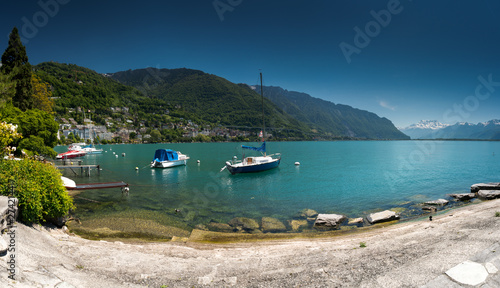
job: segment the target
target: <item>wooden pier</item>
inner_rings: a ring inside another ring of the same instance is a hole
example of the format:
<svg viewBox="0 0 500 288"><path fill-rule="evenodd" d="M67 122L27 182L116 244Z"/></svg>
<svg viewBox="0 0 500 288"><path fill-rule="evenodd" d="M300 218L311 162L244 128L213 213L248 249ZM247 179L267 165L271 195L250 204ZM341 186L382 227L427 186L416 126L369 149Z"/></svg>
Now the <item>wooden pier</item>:
<svg viewBox="0 0 500 288"><path fill-rule="evenodd" d="M97 169L99 175L100 173L100 165L84 165L78 164L80 165L65 165L55 166L59 169L70 169L75 175L79 175L78 174L75 170L80 170L80 174L81 176L85 175L90 176L90 173L91 169Z"/></svg>
<svg viewBox="0 0 500 288"><path fill-rule="evenodd" d="M74 187L67 187L68 190L86 190L95 189L116 188L121 188L130 186L126 183L122 181L118 182L115 182L97 183L75 184L77 185Z"/></svg>

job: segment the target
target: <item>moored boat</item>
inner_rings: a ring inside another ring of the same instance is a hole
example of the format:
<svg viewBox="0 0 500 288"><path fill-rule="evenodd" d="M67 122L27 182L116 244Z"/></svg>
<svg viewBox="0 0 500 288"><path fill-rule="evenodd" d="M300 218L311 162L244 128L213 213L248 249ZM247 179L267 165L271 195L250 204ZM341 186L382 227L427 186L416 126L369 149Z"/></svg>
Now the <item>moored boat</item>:
<svg viewBox="0 0 500 288"><path fill-rule="evenodd" d="M67 159L81 157L86 155L86 153L85 151L77 150L69 150L69 151L62 153L58 154L56 157L56 159L63 159L61 160Z"/></svg>
<svg viewBox="0 0 500 288"><path fill-rule="evenodd" d="M181 152L168 149L156 149L154 157L151 163L151 168L166 168L178 166L187 164L187 160L190 159L187 155L182 154Z"/></svg>
<svg viewBox="0 0 500 288"><path fill-rule="evenodd" d="M241 146L243 149L247 149L261 152L263 154L260 156L243 157L243 160L239 160L235 159L228 161L226 161L225 165L221 170L227 169L231 174L246 173L259 172L275 168L279 166L281 158L281 154L277 153L270 155L266 155L265 129L264 114L264 99L262 87L262 73L260 73L261 90L262 106L263 111L262 120L262 130L259 137L263 138L262 139L262 144L260 147L256 147L243 145Z"/></svg>
<svg viewBox="0 0 500 288"><path fill-rule="evenodd" d="M95 148L92 144L86 145L84 144L86 143L76 143L71 145L67 148L70 150L85 151L87 155L88 154L102 154L103 150L104 149L99 149Z"/></svg>
<svg viewBox="0 0 500 288"><path fill-rule="evenodd" d="M281 158L281 155L278 153L270 155L266 155L266 143L264 142L259 148L255 147L242 145L242 149L249 149L257 151L263 152L263 156L256 156L246 157L242 160L238 160L234 159L230 161L226 161L226 165L225 167L231 174L259 172L275 168L279 166Z"/></svg>

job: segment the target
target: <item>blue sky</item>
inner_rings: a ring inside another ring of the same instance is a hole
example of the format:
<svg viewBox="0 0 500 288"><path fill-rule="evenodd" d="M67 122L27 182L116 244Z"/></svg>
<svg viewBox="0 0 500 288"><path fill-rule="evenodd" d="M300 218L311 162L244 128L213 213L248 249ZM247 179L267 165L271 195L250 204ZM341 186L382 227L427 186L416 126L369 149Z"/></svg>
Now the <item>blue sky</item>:
<svg viewBox="0 0 500 288"><path fill-rule="evenodd" d="M164 68L186 67L217 75L236 83L257 84L259 69L264 73L264 85L280 86L288 90L303 92L315 97L369 111L389 119L397 126L404 127L423 119L437 120L444 123L465 122L475 123L500 118L500 17L500 1L489 0L463 1L400 0L366 1L347 0L277 1L250 0L118 1L42 0L38 1L3 1L0 5L0 36L0 52L6 48L10 31L17 25L26 46L30 63L36 64L47 61L76 64L104 73L149 67Z"/></svg>

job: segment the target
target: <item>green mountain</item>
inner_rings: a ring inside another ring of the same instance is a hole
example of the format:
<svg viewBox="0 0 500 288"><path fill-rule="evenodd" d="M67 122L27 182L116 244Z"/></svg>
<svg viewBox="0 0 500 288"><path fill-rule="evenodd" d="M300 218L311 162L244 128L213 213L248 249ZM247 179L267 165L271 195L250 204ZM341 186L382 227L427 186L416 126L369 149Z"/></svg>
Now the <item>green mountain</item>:
<svg viewBox="0 0 500 288"><path fill-rule="evenodd" d="M77 122L82 123L83 119L83 113L73 112L73 108L81 107L85 111L91 110L93 114L92 119L99 124L105 124L105 117L121 117L123 116L112 112L111 107L128 107L136 112L148 110L151 113L157 113L161 112L161 103L145 96L136 89L119 83L92 70L72 64L63 64L51 62L45 62L34 66L35 73L45 82L49 83L52 87L52 92L55 99L55 112L60 117L69 117L74 118Z"/></svg>
<svg viewBox="0 0 500 288"><path fill-rule="evenodd" d="M410 139L409 137L397 129L389 119L382 118L371 112L354 108L350 106L346 105L337 104L317 98L312 97L305 93L289 91L279 87L269 87L263 86L264 95L281 109L296 119L304 123L311 129L320 132L320 134L339 135L358 138L379 139ZM255 89L260 91L260 86L256 86Z"/></svg>
<svg viewBox="0 0 500 288"><path fill-rule="evenodd" d="M120 119L129 121L131 128L146 127L158 128L165 124L183 119L190 120L201 127L219 127L238 128L242 130L256 130L262 128L262 98L252 87L245 84L235 84L223 78L192 69L159 69L151 68L123 71L104 75L78 65L46 62L35 66L34 71L42 80L51 84L56 104L55 110L58 117L74 118L78 123L83 123L83 114L73 108L81 107L83 111L91 111L93 121L102 125L109 119ZM409 139L395 127L389 120L379 117L373 113L311 97L304 93L290 92L278 87L264 87L264 108L266 131L276 137L282 139L328 139L351 138L384 139ZM127 113L117 111L111 107L128 107Z"/></svg>
<svg viewBox="0 0 500 288"><path fill-rule="evenodd" d="M191 119L227 127L260 129L262 125L262 97L246 85L242 84L237 85L223 78L196 70L186 69L162 69L148 68L124 71L111 74L112 78L123 84L132 86L139 90L147 97L164 101L175 107L181 108L189 114ZM301 134L309 131L307 126L285 113L270 101L264 98L264 110L266 131L274 131L273 134L285 131Z"/></svg>

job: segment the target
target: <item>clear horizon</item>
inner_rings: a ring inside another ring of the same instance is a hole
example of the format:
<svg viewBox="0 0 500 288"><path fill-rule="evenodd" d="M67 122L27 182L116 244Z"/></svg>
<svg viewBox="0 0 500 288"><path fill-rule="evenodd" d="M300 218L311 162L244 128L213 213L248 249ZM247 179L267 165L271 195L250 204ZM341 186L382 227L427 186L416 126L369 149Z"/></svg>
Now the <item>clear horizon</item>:
<svg viewBox="0 0 500 288"><path fill-rule="evenodd" d="M106 1L50 0L32 1L22 0L2 3L0 13L2 19L0 49L3 54L8 42L8 36L14 26L18 28L32 65L52 61L75 64L103 73L107 73L151 67L158 68L190 68L217 75L235 83L257 84L259 71L264 72L264 85L306 93L314 97L368 111L390 120L398 127L405 127L423 120L434 120L448 124L459 122L479 123L499 118L500 96L500 55L497 51L500 33L495 12L500 11L500 3L493 1L428 1L394 0L362 2L344 1L329 2L216 0L212 1Z"/></svg>

